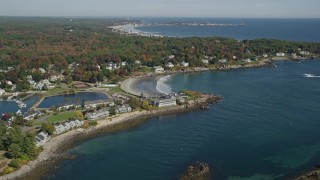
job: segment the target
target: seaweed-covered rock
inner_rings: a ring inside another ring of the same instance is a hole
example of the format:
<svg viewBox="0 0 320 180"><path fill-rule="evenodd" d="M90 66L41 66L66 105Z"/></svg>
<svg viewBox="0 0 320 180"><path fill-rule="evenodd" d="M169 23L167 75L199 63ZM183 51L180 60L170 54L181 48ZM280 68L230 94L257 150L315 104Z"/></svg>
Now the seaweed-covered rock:
<svg viewBox="0 0 320 180"><path fill-rule="evenodd" d="M208 164L201 162L197 162L193 165L190 165L187 169L185 173L178 179L180 180L209 180L210 178L210 169Z"/></svg>

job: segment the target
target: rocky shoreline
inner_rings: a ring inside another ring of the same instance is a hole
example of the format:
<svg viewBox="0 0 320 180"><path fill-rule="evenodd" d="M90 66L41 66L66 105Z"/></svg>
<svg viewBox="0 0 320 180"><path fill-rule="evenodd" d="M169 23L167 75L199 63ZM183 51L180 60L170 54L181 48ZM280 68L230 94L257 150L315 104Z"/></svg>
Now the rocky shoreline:
<svg viewBox="0 0 320 180"><path fill-rule="evenodd" d="M124 114L114 117L103 119L98 121L98 125L87 129L83 129L73 130L61 135L52 138L49 142L44 145L43 150L40 154L36 160L30 162L16 171L10 174L5 175L0 177L0 179L8 180L15 179L39 179L48 173L49 168L54 171L57 163L63 159L65 154L63 152L73 147L79 142L93 138L111 131L116 132L120 130L127 129L133 126L136 126L144 122L153 117L164 115L188 112L192 111L201 110L203 106L207 106L211 104L217 103L221 101L222 97L216 95L210 94L202 94L202 97L196 100L191 101L185 105L162 108L156 110L148 111L136 111ZM38 167L46 171L39 171ZM42 166L47 168L45 169L41 168Z"/></svg>

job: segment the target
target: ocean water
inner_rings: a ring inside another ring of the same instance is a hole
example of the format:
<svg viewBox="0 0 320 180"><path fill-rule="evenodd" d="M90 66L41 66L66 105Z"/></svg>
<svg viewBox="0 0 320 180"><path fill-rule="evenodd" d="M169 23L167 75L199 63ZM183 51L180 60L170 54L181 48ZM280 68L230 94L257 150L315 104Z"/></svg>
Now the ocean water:
<svg viewBox="0 0 320 180"><path fill-rule="evenodd" d="M143 22L150 23L156 22L157 23L180 22L196 22L211 23L234 24L240 24L244 22L245 26L222 27L204 26L151 26L137 27L136 29L140 31L152 33L165 36L180 37L227 37L234 38L238 40L250 39L265 38L297 41L316 42L320 42L320 19L263 19L221 18L144 18Z"/></svg>
<svg viewBox="0 0 320 180"><path fill-rule="evenodd" d="M302 62L276 62L277 68L240 69L229 71L213 71L198 73L173 75L166 79L165 84L170 86L173 91L188 89L219 94L224 97L222 102L213 106L208 110L156 117L136 128L116 133L106 134L80 144L68 152L79 154L77 159L63 161L60 167L51 174L47 179L67 180L72 179L84 180L88 179L139 180L177 179L187 166L197 161L204 161L212 167L214 178L221 180L264 179L286 179L320 164L320 77L320 60L310 60Z"/></svg>

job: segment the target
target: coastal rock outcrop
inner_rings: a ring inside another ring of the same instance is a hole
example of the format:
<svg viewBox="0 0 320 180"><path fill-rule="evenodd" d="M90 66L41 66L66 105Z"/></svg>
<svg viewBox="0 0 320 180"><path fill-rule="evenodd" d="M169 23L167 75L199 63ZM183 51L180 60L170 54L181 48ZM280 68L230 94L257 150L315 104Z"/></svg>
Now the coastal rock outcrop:
<svg viewBox="0 0 320 180"><path fill-rule="evenodd" d="M308 173L297 178L294 179L296 180L319 180L320 178L320 168L317 169L312 171Z"/></svg>
<svg viewBox="0 0 320 180"><path fill-rule="evenodd" d="M208 164L201 162L197 162L194 164L189 166L186 171L179 179L180 180L209 180L210 178L210 168Z"/></svg>

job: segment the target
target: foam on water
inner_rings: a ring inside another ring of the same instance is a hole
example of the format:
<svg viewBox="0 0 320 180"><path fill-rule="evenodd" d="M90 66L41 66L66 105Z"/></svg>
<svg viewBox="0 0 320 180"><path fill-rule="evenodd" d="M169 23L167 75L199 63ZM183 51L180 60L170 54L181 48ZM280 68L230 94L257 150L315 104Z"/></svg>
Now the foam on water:
<svg viewBox="0 0 320 180"><path fill-rule="evenodd" d="M169 75L165 76L161 78L157 81L156 90L161 93L168 95L168 94L172 93L172 91L171 86L167 83L171 76L172 75Z"/></svg>
<svg viewBox="0 0 320 180"><path fill-rule="evenodd" d="M311 78L320 78L320 76L319 76L312 74L303 74L304 77Z"/></svg>

